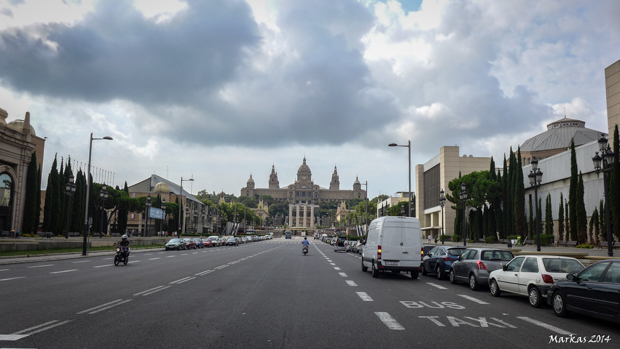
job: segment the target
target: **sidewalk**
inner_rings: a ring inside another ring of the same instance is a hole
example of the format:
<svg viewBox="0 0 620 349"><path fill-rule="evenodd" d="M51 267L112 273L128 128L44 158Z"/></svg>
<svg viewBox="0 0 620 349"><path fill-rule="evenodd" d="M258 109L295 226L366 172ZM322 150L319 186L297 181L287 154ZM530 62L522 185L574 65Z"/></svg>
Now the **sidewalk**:
<svg viewBox="0 0 620 349"><path fill-rule="evenodd" d="M116 252L112 250L108 251L95 251L93 252L89 251L87 256L82 256L82 252L66 253L50 254L27 256L20 256L0 257L0 265L8 265L13 264L28 263L74 259L78 259L110 255L114 255ZM131 254L157 251L163 251L163 248L146 248L142 249L132 249Z"/></svg>
<svg viewBox="0 0 620 349"><path fill-rule="evenodd" d="M600 249L596 247L592 249L584 249L572 247L541 246L541 253L585 253L591 256L604 257L608 257L608 249ZM508 248L506 244L467 243L467 247L475 247L500 248L518 250L525 252L536 252L537 248L537 245L515 246ZM462 242L455 243L451 242L445 242L445 245L454 246L463 246ZM616 249L614 252L614 257L620 258L620 250ZM428 244L425 240L424 245L441 245L441 242Z"/></svg>

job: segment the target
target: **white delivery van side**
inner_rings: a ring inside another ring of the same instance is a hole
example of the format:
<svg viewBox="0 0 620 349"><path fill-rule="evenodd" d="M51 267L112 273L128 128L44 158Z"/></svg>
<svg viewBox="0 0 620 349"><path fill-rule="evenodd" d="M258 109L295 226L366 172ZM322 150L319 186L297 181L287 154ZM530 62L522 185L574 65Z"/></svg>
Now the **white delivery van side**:
<svg viewBox="0 0 620 349"><path fill-rule="evenodd" d="M366 272L370 267L372 272L372 277L378 277L380 271L384 271L388 270L394 272L407 271L411 273L412 279L417 279L422 267L423 249L423 241L420 223L417 218L407 217L386 216L375 219L369 225L367 237L362 254L362 271Z"/></svg>

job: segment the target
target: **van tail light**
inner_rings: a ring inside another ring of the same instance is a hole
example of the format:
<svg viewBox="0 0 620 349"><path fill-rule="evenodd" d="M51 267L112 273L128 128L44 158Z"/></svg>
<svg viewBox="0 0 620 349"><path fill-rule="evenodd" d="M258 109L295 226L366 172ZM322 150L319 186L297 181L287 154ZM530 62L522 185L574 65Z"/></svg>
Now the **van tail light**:
<svg viewBox="0 0 620 349"><path fill-rule="evenodd" d="M421 261L423 261L424 253L424 249L422 246L421 251Z"/></svg>
<svg viewBox="0 0 620 349"><path fill-rule="evenodd" d="M478 270L487 270L486 266L485 265L482 261L477 261L477 264Z"/></svg>
<svg viewBox="0 0 620 349"><path fill-rule="evenodd" d="M382 249L380 245L378 245L377 256L377 260L381 260Z"/></svg>
<svg viewBox="0 0 620 349"><path fill-rule="evenodd" d="M546 274L542 274L542 278L545 283L553 284L554 281L553 280L552 276Z"/></svg>
<svg viewBox="0 0 620 349"><path fill-rule="evenodd" d="M446 261L454 261L454 259L450 257L443 257L443 260Z"/></svg>

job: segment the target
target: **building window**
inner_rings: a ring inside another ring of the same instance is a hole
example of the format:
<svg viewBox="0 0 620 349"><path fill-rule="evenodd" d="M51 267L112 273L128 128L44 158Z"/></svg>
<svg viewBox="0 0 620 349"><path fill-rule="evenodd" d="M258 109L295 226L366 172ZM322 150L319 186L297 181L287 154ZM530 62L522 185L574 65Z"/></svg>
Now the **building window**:
<svg viewBox="0 0 620 349"><path fill-rule="evenodd" d="M579 126L579 123L575 122L573 122L572 125L575 126Z"/></svg>
<svg viewBox="0 0 620 349"><path fill-rule="evenodd" d="M560 126L559 124L556 124L552 127L557 128L561 127Z"/></svg>
<svg viewBox="0 0 620 349"><path fill-rule="evenodd" d="M133 212L131 215L131 219L135 219L135 215Z"/></svg>
<svg viewBox="0 0 620 349"><path fill-rule="evenodd" d="M570 126L570 123L562 123L562 126Z"/></svg>
<svg viewBox="0 0 620 349"><path fill-rule="evenodd" d="M0 206L7 207L11 206L12 193L13 185L13 181L9 174L5 173L0 175Z"/></svg>

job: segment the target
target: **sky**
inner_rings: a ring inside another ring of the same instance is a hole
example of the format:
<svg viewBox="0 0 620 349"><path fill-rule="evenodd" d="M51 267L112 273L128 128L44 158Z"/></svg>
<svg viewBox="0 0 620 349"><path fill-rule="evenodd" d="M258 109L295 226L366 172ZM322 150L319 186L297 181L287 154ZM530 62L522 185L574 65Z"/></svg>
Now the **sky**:
<svg viewBox="0 0 620 349"><path fill-rule="evenodd" d="M351 189L356 178L368 183L369 197L407 190L407 149L387 147L388 143L411 144L412 185L415 189L415 164L423 164L438 154L441 147L459 145L461 155L493 156L497 161L513 148L545 130L545 124L564 117L582 119L590 129L607 131L604 69L620 59L620 1L550 0L543 1L379 0L0 0L0 107L9 113L7 122L23 118L28 111L37 135L46 138L43 189L55 154L65 159L70 156L78 165L88 163L89 137L113 137L114 141L93 141L92 164L109 175L95 175L95 180L113 185L134 184L156 174L174 182L193 177L194 181L183 185L194 193L203 190L239 194L251 174L258 189L267 187L272 164L278 173L281 188L293 182L305 156L315 183L327 188L336 165L342 189Z"/></svg>

